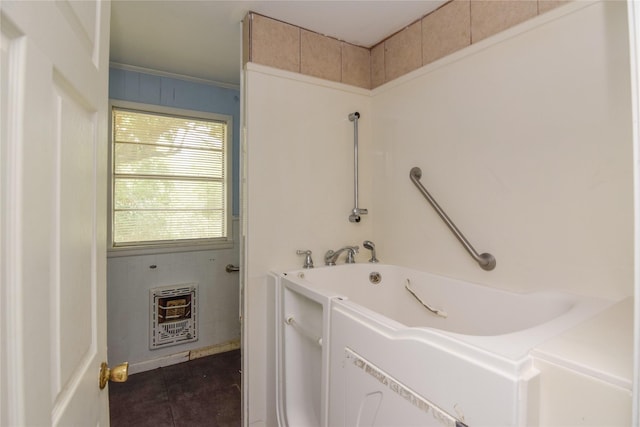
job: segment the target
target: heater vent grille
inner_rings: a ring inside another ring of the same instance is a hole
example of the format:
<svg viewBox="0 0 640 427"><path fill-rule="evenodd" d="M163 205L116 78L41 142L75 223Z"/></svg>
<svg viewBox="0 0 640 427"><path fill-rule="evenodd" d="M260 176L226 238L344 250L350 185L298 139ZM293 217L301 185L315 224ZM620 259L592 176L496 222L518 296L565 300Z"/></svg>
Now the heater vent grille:
<svg viewBox="0 0 640 427"><path fill-rule="evenodd" d="M150 349L155 349L161 347L180 344L197 340L197 284L188 284L150 289Z"/></svg>

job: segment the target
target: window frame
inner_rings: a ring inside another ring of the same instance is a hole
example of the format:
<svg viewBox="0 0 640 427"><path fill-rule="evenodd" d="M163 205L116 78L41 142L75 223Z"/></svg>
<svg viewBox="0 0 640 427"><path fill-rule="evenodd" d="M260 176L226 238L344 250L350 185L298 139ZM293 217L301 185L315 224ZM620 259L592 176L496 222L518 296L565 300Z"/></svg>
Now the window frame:
<svg viewBox="0 0 640 427"><path fill-rule="evenodd" d="M143 255L232 248L234 244L232 232L233 228L232 201L233 194L232 181L232 158L233 120L232 116L195 110L175 108L143 103L111 99L109 103L108 118L109 127L108 154L108 192L107 207L108 212L107 231L107 257ZM160 114L197 119L212 120L225 122L227 127L224 153L226 200L225 225L226 237L210 239L196 239L172 242L162 241L155 243L119 246L114 246L113 233L114 161L113 120L113 108L120 109L126 109L153 114Z"/></svg>

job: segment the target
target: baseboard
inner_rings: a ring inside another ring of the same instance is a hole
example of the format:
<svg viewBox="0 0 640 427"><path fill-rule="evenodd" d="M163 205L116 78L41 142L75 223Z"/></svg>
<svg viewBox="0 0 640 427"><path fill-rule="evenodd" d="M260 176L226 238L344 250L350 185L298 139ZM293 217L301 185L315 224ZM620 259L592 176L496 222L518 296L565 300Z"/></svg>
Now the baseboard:
<svg viewBox="0 0 640 427"><path fill-rule="evenodd" d="M235 350L240 348L240 340L238 339L205 347L189 351L185 351L146 361L130 364L128 372L130 375L180 363L199 358L229 351Z"/></svg>
<svg viewBox="0 0 640 427"><path fill-rule="evenodd" d="M130 375L133 374L147 371L188 361L189 359L189 351L182 352L154 359L130 364L128 372Z"/></svg>
<svg viewBox="0 0 640 427"><path fill-rule="evenodd" d="M236 339L227 342L206 347L199 349L189 351L189 360L197 359L198 358L216 354L230 351L240 349L240 340Z"/></svg>

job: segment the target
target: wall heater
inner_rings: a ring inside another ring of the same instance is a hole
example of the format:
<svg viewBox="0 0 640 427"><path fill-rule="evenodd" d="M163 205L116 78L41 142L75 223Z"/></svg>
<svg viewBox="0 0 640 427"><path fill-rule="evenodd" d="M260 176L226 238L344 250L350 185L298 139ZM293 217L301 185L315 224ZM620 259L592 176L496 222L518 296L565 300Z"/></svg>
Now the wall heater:
<svg viewBox="0 0 640 427"><path fill-rule="evenodd" d="M197 340L197 284L183 284L172 286L150 289L150 349L153 349L190 342Z"/></svg>

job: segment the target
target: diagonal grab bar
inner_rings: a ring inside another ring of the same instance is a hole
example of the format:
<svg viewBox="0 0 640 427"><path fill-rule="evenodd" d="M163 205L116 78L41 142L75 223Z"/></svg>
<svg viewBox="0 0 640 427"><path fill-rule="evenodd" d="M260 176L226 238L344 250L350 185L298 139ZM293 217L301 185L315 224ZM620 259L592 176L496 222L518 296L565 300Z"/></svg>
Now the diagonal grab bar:
<svg viewBox="0 0 640 427"><path fill-rule="evenodd" d="M437 203L421 183L420 180L422 173L420 167L413 167L410 172L410 178L423 195L429 202L456 237L474 259L479 264L482 269L489 271L494 269L496 265L496 261L494 256L488 253L478 254L474 248Z"/></svg>

